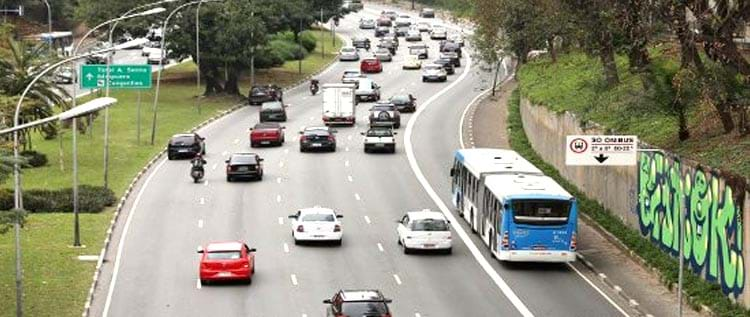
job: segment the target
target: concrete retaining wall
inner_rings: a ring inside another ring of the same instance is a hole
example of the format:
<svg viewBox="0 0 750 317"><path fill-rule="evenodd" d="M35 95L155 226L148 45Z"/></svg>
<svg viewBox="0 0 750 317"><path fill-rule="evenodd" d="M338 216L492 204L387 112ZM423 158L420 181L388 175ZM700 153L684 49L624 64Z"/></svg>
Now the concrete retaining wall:
<svg viewBox="0 0 750 317"><path fill-rule="evenodd" d="M748 259L748 252L742 247L749 244L748 226L742 225L749 220L750 200L746 179L684 159L670 153L648 152L639 153L637 166L627 167L569 167L565 165L565 147L567 135L586 134L609 134L595 124L586 126L572 113L557 114L542 106L533 105L525 98L521 99L521 112L524 129L532 146L544 160L552 165L569 181L590 197L597 200L627 225L636 230L673 256L678 256L680 236L684 239L684 257L692 270L706 279L720 285L724 293L746 307L750 307L750 292L744 293L745 279L744 259ZM683 216L684 236L679 229L680 214ZM641 143L641 148L649 147Z"/></svg>

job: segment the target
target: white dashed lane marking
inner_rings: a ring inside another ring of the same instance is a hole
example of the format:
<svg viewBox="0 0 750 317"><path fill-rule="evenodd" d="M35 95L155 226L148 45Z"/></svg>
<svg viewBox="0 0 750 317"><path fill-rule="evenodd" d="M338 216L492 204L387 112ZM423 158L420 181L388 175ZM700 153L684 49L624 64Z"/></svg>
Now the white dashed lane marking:
<svg viewBox="0 0 750 317"><path fill-rule="evenodd" d="M197 289L201 289L202 287L202 283L201 285L200 279L196 279L196 287Z"/></svg>
<svg viewBox="0 0 750 317"><path fill-rule="evenodd" d="M284 223L284 219L283 217L279 217L278 220L279 225L283 225Z"/></svg>
<svg viewBox="0 0 750 317"><path fill-rule="evenodd" d="M359 200L357 201L361 200L361 198L359 194L357 193L354 194L356 200Z"/></svg>
<svg viewBox="0 0 750 317"><path fill-rule="evenodd" d="M208 180L204 180L204 186L206 186L207 187L209 183Z"/></svg>
<svg viewBox="0 0 750 317"><path fill-rule="evenodd" d="M384 249L381 243L377 243L377 246L380 252L384 252Z"/></svg>
<svg viewBox="0 0 750 317"><path fill-rule="evenodd" d="M393 274L393 276L397 284L400 285L402 284L402 282L400 278L397 274Z"/></svg>
<svg viewBox="0 0 750 317"><path fill-rule="evenodd" d="M217 164L213 164L212 167L213 171L214 170L217 168Z"/></svg>
<svg viewBox="0 0 750 317"><path fill-rule="evenodd" d="M282 183L282 178L278 177L276 180L277 183L280 184Z"/></svg>
<svg viewBox="0 0 750 317"><path fill-rule="evenodd" d="M349 147L345 147L345 151L348 152L349 151Z"/></svg>
<svg viewBox="0 0 750 317"><path fill-rule="evenodd" d="M229 152L228 151L224 151L223 153L222 151L222 156L226 156Z"/></svg>
<svg viewBox="0 0 750 317"><path fill-rule="evenodd" d="M297 276L295 274L291 274L290 279L291 277L291 281L294 286L297 286L298 284Z"/></svg>
<svg viewBox="0 0 750 317"><path fill-rule="evenodd" d="M279 167L282 167L283 169L284 163L282 160L280 163L279 161Z"/></svg>
<svg viewBox="0 0 750 317"><path fill-rule="evenodd" d="M367 224L371 224L371 222L370 218L366 215L363 217L365 221Z"/></svg>
<svg viewBox="0 0 750 317"><path fill-rule="evenodd" d="M350 165L350 163L347 159L344 163L345 167L349 167Z"/></svg>
<svg viewBox="0 0 750 317"><path fill-rule="evenodd" d="M204 221L201 219L199 219L197 224L198 226L198 228L203 228L204 224Z"/></svg>
<svg viewBox="0 0 750 317"><path fill-rule="evenodd" d="M284 242L283 247L285 253L289 253L289 246L286 242L285 244Z"/></svg>
<svg viewBox="0 0 750 317"><path fill-rule="evenodd" d="M205 198L201 197L199 203L202 205L206 204L205 203Z"/></svg>
<svg viewBox="0 0 750 317"><path fill-rule="evenodd" d="M351 175L350 175L348 176L347 177L347 178L349 182L353 182L353 179Z"/></svg>
<svg viewBox="0 0 750 317"><path fill-rule="evenodd" d="M276 198L277 203L280 203L281 201L281 195L277 195Z"/></svg>

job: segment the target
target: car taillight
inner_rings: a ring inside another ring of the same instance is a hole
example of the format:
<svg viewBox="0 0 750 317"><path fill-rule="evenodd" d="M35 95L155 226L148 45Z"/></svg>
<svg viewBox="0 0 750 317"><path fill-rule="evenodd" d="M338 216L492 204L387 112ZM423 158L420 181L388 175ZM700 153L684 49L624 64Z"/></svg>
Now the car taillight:
<svg viewBox="0 0 750 317"><path fill-rule="evenodd" d="M334 226L334 230L332 231L336 232L340 232L341 230L341 226L337 224Z"/></svg>
<svg viewBox="0 0 750 317"><path fill-rule="evenodd" d="M327 122L330 120L328 117L323 116L322 119L322 121Z"/></svg>
<svg viewBox="0 0 750 317"><path fill-rule="evenodd" d="M570 249L571 251L575 251L577 248L577 242L576 233L574 232L571 237Z"/></svg>
<svg viewBox="0 0 750 317"><path fill-rule="evenodd" d="M509 232L507 231L505 231L503 235L501 243L503 248L506 249L510 248L509 247Z"/></svg>
<svg viewBox="0 0 750 317"><path fill-rule="evenodd" d="M307 137L303 135L302 137L301 135L299 140L302 142L302 141L306 141L307 139Z"/></svg>
<svg viewBox="0 0 750 317"><path fill-rule="evenodd" d="M232 171L232 167L229 165L226 166L226 171Z"/></svg>
<svg viewBox="0 0 750 317"><path fill-rule="evenodd" d="M304 226L302 225L298 225L297 230L295 231L300 232L304 232Z"/></svg>
<svg viewBox="0 0 750 317"><path fill-rule="evenodd" d="M334 137L329 135L327 138L328 138L328 140L333 142L334 141L335 141Z"/></svg>

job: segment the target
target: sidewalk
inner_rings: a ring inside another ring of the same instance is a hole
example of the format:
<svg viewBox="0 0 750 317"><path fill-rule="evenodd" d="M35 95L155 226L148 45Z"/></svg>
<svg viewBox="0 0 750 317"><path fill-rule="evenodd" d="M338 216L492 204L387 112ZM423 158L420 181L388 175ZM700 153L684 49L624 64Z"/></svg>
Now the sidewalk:
<svg viewBox="0 0 750 317"><path fill-rule="evenodd" d="M601 280L604 275L606 280L603 284L610 288L607 292L620 294L624 300L633 306L634 302L645 316L677 316L677 302L676 293L669 290L661 283L655 272L641 266L609 240L591 224L581 217L578 230L579 254L583 256L588 264L581 260L576 266L586 267L591 275ZM507 126L507 105L511 92L518 86L514 80L506 83L496 91L495 97L489 96L472 105L467 114L463 127L464 144L467 148L476 147L510 148L508 139ZM683 303L683 316L703 316Z"/></svg>

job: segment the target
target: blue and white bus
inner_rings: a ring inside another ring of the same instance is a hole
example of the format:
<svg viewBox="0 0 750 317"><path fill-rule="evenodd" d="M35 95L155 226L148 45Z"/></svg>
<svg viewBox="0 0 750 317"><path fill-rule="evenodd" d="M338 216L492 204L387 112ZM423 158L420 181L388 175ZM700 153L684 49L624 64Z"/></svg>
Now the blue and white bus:
<svg viewBox="0 0 750 317"><path fill-rule="evenodd" d="M459 213L470 225L473 231L478 232L480 225L479 207L481 202L480 196L481 188L485 177L489 175L506 174L543 175L542 171L537 168L517 153L511 150L484 148L475 148L471 149L464 149L456 151L453 166L451 170L453 202Z"/></svg>
<svg viewBox="0 0 750 317"><path fill-rule="evenodd" d="M551 178L543 175L541 171L515 152L505 150L485 149L457 150L452 170L454 205L490 249L494 257L504 261L543 262L571 262L576 260L577 203L575 199Z"/></svg>

